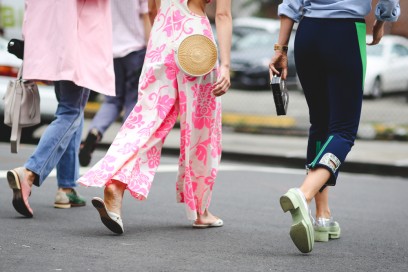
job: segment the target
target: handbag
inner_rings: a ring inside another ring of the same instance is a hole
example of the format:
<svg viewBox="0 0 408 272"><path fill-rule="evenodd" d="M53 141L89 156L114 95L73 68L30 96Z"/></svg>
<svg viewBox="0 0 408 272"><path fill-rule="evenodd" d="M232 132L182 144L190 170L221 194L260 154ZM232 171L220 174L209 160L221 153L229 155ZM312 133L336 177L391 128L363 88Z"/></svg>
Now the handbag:
<svg viewBox="0 0 408 272"><path fill-rule="evenodd" d="M188 75L196 77L202 76L207 74L213 70L217 62L218 58L218 53L217 48L214 42L209 38L201 34L195 34L187 37L182 40L180 44L176 50L176 62L178 66L182 71Z"/></svg>
<svg viewBox="0 0 408 272"><path fill-rule="evenodd" d="M271 80L270 85L273 95L276 111L278 116L281 115L286 115L289 101L289 95L288 91L286 87L285 81L276 75L274 75Z"/></svg>
<svg viewBox="0 0 408 272"><path fill-rule="evenodd" d="M10 139L11 145L11 152L17 154L21 137L22 128L36 125L41 122L40 107L40 98L38 88L34 81L26 80L22 80L22 70L23 65L21 65L16 79L10 80L4 97L4 124L11 127L11 135Z"/></svg>

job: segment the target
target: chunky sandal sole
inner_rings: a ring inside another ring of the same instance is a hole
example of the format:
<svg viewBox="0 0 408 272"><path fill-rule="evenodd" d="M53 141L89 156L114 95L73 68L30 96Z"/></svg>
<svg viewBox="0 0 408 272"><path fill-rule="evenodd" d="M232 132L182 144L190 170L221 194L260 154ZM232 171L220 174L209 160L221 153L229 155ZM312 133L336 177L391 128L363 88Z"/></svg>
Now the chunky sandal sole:
<svg viewBox="0 0 408 272"><path fill-rule="evenodd" d="M303 253L308 253L312 251L314 244L314 229L308 214L306 210L302 215L301 205L303 205L302 201L297 193L293 192L292 189L280 198L280 203L281 207L284 212L290 211L292 218L293 222L290 231L290 236L293 242L298 249Z"/></svg>
<svg viewBox="0 0 408 272"><path fill-rule="evenodd" d="M67 209L71 208L71 204L67 203L69 204L63 203L54 203L54 208L63 209Z"/></svg>
<svg viewBox="0 0 408 272"><path fill-rule="evenodd" d="M92 199L92 203L95 208L96 208L100 215L101 220L102 222L108 229L117 234L121 234L124 232L122 227L108 215L106 207L104 203L97 199Z"/></svg>
<svg viewBox="0 0 408 272"><path fill-rule="evenodd" d="M14 171L8 171L7 174L7 178L9 185L9 186L13 191L13 198L12 202L13 206L17 212L29 218L33 217L33 215L29 210L25 204L24 201L22 194L21 186L18 174Z"/></svg>
<svg viewBox="0 0 408 272"><path fill-rule="evenodd" d="M315 228L315 231L314 236L315 236L314 240L317 242L327 242L332 239L339 239L340 237L341 231L340 227L329 227L327 228Z"/></svg>

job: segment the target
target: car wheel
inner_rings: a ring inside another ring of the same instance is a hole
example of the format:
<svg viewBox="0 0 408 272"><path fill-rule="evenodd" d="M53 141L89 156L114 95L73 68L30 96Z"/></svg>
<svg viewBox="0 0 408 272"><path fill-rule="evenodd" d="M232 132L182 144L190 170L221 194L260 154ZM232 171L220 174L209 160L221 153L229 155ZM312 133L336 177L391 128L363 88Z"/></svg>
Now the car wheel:
<svg viewBox="0 0 408 272"><path fill-rule="evenodd" d="M374 99L376 99L382 97L382 92L381 82L380 78L376 78L371 89L370 96Z"/></svg>

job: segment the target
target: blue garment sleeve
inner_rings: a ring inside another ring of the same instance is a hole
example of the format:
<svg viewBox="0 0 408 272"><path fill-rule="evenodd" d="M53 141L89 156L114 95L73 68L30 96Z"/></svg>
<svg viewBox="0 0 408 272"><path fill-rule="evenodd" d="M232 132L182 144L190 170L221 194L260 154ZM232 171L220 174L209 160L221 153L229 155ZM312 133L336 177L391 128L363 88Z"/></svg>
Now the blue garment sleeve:
<svg viewBox="0 0 408 272"><path fill-rule="evenodd" d="M305 0L285 0L279 5L278 10L278 14L279 16L284 15L288 17L297 22L299 22L303 15L304 1Z"/></svg>
<svg viewBox="0 0 408 272"><path fill-rule="evenodd" d="M377 19L378 20L383 21L396 22L400 14L400 9L399 0L380 0L377 5L375 11L375 15Z"/></svg>

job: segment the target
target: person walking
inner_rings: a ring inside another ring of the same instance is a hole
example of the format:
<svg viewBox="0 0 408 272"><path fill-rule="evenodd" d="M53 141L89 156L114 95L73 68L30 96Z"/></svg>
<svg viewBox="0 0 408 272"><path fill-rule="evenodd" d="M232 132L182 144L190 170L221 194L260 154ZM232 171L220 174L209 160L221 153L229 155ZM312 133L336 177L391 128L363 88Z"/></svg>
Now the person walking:
<svg viewBox="0 0 408 272"><path fill-rule="evenodd" d="M137 101L138 97L138 87L139 79L146 51L146 45L150 34L151 26L148 7L148 0L111 0L113 41L113 49L116 95L114 96L104 96L104 101L96 114L92 120L89 131L83 145L81 146L79 154L79 159L81 166L88 166L91 160L93 151L101 140L105 132L117 119L123 111L123 121L127 118Z"/></svg>
<svg viewBox="0 0 408 272"><path fill-rule="evenodd" d="M307 174L300 188L292 188L279 199L282 210L291 213L293 221L290 231L290 237L297 248L304 253L311 252L315 241L325 241L340 237L340 226L332 217L328 202L328 186L335 186L339 171L354 143L360 119L366 63L366 26L364 18L371 10L371 0L332 0L323 2L315 0L298 0L294 1L284 0L278 9L281 25L278 42L275 46L275 53L270 62L271 75L280 74L284 80L287 75L287 47L294 22L299 22L295 37L294 50L296 67L309 109L310 126L307 150ZM384 34L384 21L395 22L400 15L399 0L379 0L375 10L376 21L373 26L373 39L368 45L378 44ZM316 221L314 225L309 215L309 204L314 197L316 206Z"/></svg>
<svg viewBox="0 0 408 272"><path fill-rule="evenodd" d="M104 199L96 197L92 199L92 203L99 213L103 224L114 233L120 234L124 232L121 210L124 193L126 188L135 199L142 200L147 199L160 159L162 146L167 136L179 117L181 133L180 144L179 170L176 185L177 201L185 204L188 219L194 221L193 228L221 227L224 222L209 211L212 191L217 174L221 155L221 105L220 96L226 93L230 85L229 67L232 30L231 0L218 0L216 4L216 25L218 36L220 63L210 72L203 76L190 76L179 69L175 59L175 49L184 38L196 34L202 34L215 41L209 21L205 14L206 0L167 0L165 1L154 1L158 12L154 22L139 85L139 100L120 130L104 157L78 180L81 185L104 187Z"/></svg>
<svg viewBox="0 0 408 272"><path fill-rule="evenodd" d="M23 79L29 79L54 81L56 95L58 102L55 119L47 128L43 134L33 154L29 157L24 166L7 171L7 179L10 187L13 191L13 197L12 204L17 212L27 217L33 217L33 211L28 201L31 194L33 184L40 187L52 170L56 168L57 172L58 190L54 205L58 208L68 208L72 206L84 206L87 202L73 189L78 185L74 182L79 178L79 164L78 155L82 132L84 108L89 95L89 88L107 95L115 95L112 49L111 13L109 1L88 1L84 0L51 2L47 1L26 0L23 29L24 43Z"/></svg>

